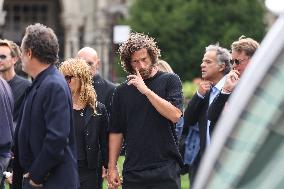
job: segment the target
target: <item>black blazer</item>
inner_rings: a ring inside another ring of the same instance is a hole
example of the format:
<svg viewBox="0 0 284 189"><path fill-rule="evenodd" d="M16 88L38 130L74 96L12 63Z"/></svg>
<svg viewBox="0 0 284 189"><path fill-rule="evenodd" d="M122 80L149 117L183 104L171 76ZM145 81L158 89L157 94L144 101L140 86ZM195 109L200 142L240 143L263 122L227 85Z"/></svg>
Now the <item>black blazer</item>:
<svg viewBox="0 0 284 189"><path fill-rule="evenodd" d="M105 105L106 108L108 113L110 113L111 101L114 90L116 86L115 84L111 83L111 82L104 79L99 75L98 74L93 77L93 85L97 95L97 100Z"/></svg>
<svg viewBox="0 0 284 189"><path fill-rule="evenodd" d="M200 140L200 149L199 156L197 157L202 157L206 147L206 143L207 123L207 113L210 93L208 91L205 95L204 99L203 99L197 95L197 92L190 101L184 113L184 128L187 127L195 125L198 121Z"/></svg>
<svg viewBox="0 0 284 189"><path fill-rule="evenodd" d="M20 112L15 134L15 142L16 148L15 161L19 160L20 165L25 173L29 171L31 179L37 183L44 183L44 188L55 189L59 188L72 189L78 188L79 182L77 168L75 138L73 123L72 102L70 90L62 74L57 70L55 66L51 65L48 68L40 73L33 82L31 87L28 89L25 100L22 106L24 110ZM20 170L19 166L16 171L14 168L15 173Z"/></svg>
<svg viewBox="0 0 284 189"><path fill-rule="evenodd" d="M96 112L97 110L97 114L94 114L93 108L89 106L86 107L86 111L85 128L86 128L85 133L86 150L88 167L90 169L97 169L98 167L99 155L99 151L101 151L102 157L102 162L104 167L107 168L108 164L108 136L107 132L108 126L108 117L106 109L104 105L98 102Z"/></svg>
<svg viewBox="0 0 284 189"><path fill-rule="evenodd" d="M214 130L216 124L220 116L227 101L230 96L230 94L225 94L219 93L215 98L211 104L208 110L208 120L210 120L210 127L214 128L212 129Z"/></svg>

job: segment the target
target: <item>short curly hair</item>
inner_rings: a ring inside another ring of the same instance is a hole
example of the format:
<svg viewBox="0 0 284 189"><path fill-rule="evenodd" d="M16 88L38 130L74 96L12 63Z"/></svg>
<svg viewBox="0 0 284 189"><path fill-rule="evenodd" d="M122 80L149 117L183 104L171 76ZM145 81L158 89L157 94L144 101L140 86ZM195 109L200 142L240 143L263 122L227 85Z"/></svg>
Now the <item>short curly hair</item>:
<svg viewBox="0 0 284 189"><path fill-rule="evenodd" d="M32 52L32 56L36 58L40 61L46 64L54 64L58 63L59 57L58 55L59 51L59 46L57 37L52 29L39 23L37 23L33 25L29 25L26 29L24 37L22 41L22 50L27 51L29 48Z"/></svg>
<svg viewBox="0 0 284 189"><path fill-rule="evenodd" d="M250 57L252 57L255 52L259 46L259 43L251 38L246 38L243 34L238 40L233 42L231 46L231 50L239 52L245 52L246 55Z"/></svg>
<svg viewBox="0 0 284 189"><path fill-rule="evenodd" d="M130 35L129 39L120 46L118 52L119 50L121 64L124 70L125 71L129 73L134 73L134 71L131 65L131 57L133 53L137 51L145 48L149 54L151 61L153 65L157 63L160 56L160 50L157 46L155 40L147 35L140 33L136 33L132 32Z"/></svg>
<svg viewBox="0 0 284 189"><path fill-rule="evenodd" d="M97 96L94 88L92 84L93 81L92 78L89 66L86 62L85 60L77 58L70 58L61 63L59 67L59 71L65 76L68 75L76 77L80 79L81 85L79 97L79 101L83 104L89 105L94 109L94 113L97 114L96 110L97 104Z"/></svg>

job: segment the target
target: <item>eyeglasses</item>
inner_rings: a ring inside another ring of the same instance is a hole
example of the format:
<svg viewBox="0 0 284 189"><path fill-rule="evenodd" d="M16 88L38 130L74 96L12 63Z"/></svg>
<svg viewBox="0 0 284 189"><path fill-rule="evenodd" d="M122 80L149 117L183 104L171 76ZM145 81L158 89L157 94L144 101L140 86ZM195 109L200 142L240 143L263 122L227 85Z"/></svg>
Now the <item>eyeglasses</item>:
<svg viewBox="0 0 284 189"><path fill-rule="evenodd" d="M67 83L70 83L72 78L75 76L70 75L66 75L64 76Z"/></svg>
<svg viewBox="0 0 284 189"><path fill-rule="evenodd" d="M86 62L89 66L91 66L95 63L93 62L90 61Z"/></svg>
<svg viewBox="0 0 284 189"><path fill-rule="evenodd" d="M244 61L249 59L233 59L231 61L230 59L230 63L233 65L234 64L239 65Z"/></svg>
<svg viewBox="0 0 284 189"><path fill-rule="evenodd" d="M8 57L6 55L0 55L0 60L4 60Z"/></svg>

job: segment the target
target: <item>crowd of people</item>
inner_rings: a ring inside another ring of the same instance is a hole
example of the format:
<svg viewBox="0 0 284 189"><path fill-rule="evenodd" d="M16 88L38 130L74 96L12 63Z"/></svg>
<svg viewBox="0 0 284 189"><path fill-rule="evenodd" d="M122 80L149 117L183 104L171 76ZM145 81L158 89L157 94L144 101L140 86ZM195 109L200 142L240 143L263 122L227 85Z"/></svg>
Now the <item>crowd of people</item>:
<svg viewBox="0 0 284 189"><path fill-rule="evenodd" d="M13 189L47 188L84 189L101 189L103 180L106 179L109 189L118 189L121 185L123 189L181 189L180 177L182 168L187 164L187 170L192 184L206 148L210 148L211 136L222 111L226 111L226 102L233 91L259 45L255 40L243 36L231 44L231 51L216 44L207 46L200 66L202 79L195 94L186 106L183 102L182 83L178 75L174 73L169 64L161 59L160 51L155 40L150 36L139 33L131 33L128 40L121 44L119 48L120 62L123 69L128 75L124 82L118 85L102 78L98 71L101 63L96 51L90 47L85 47L79 50L76 57L70 58L59 64L59 46L57 37L52 29L39 23L27 26L20 48L14 42L4 39L0 41L0 171L1 189L4 188L4 181L7 176ZM121 177L116 165L123 145L125 158ZM25 79L16 74L15 69L16 62L21 62L23 71L28 74L31 79ZM12 170L12 179L4 174L7 169ZM184 149L178 148L184 143Z"/></svg>

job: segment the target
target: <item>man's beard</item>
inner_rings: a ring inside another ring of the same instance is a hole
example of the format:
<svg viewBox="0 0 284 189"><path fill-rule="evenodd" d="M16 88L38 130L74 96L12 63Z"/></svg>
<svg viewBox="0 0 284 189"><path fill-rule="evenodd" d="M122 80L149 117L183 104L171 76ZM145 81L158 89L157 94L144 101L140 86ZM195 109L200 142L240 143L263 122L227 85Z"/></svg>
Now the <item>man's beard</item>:
<svg viewBox="0 0 284 189"><path fill-rule="evenodd" d="M151 74L153 69L153 65L149 66L148 68L144 69L143 68L139 69L139 72L142 78L144 79L148 79L149 78Z"/></svg>

